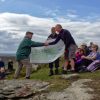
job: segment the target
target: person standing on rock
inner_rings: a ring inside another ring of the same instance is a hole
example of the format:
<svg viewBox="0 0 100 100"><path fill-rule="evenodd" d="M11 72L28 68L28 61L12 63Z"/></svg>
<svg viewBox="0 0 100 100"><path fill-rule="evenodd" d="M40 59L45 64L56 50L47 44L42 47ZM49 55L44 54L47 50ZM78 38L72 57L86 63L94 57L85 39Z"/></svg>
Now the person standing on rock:
<svg viewBox="0 0 100 100"><path fill-rule="evenodd" d="M58 71L59 65L59 58L57 59L53 62L49 63L49 69L50 67L49 76L50 76L54 75L53 68L54 65L52 64L55 64L55 73L56 75L59 74L59 69ZM49 35L47 40L49 40L56 39L58 35L57 34L55 31L55 27L52 27L51 30L51 34Z"/></svg>
<svg viewBox="0 0 100 100"><path fill-rule="evenodd" d="M75 42L71 34L68 30L61 28L63 27L59 24L58 23L55 27L55 30L58 34L59 32L58 36L55 41L54 41L50 43L46 43L46 45L52 45L56 44L59 40L62 40L64 42L65 46L65 62L63 66L63 70L62 73L65 74L67 73L67 68L70 60L71 70L72 72L75 71L75 63L74 58L75 60L75 54L77 47Z"/></svg>
<svg viewBox="0 0 100 100"><path fill-rule="evenodd" d="M46 45L43 43L35 42L31 40L33 35L33 33L31 32L26 32L26 34L24 38L20 44L17 50L16 57L17 62L18 60L18 66L15 72L14 79L17 79L19 76L21 70L24 65L26 68L26 77L24 78L29 79L30 79L30 76L32 64L30 63L29 56L31 52L31 47L37 47Z"/></svg>

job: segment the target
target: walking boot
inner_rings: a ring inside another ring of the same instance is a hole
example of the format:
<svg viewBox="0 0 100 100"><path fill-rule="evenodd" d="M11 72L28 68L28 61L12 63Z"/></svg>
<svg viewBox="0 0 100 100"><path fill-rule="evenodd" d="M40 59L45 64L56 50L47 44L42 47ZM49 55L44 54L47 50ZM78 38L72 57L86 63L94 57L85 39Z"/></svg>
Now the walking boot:
<svg viewBox="0 0 100 100"><path fill-rule="evenodd" d="M54 75L53 70L50 70L49 75L50 76Z"/></svg>

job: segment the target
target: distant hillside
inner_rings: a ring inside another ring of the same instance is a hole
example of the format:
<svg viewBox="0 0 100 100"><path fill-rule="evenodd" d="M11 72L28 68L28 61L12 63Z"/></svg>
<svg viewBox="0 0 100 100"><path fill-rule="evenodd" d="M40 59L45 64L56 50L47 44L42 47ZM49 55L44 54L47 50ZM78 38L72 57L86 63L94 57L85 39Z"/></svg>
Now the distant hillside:
<svg viewBox="0 0 100 100"><path fill-rule="evenodd" d="M15 53L0 53L0 57L3 57L1 56L6 57L15 57Z"/></svg>
<svg viewBox="0 0 100 100"><path fill-rule="evenodd" d="M16 62L15 54L13 53L0 53L0 59L1 57L4 62L5 62L5 66L7 66L9 60L13 60L11 61Z"/></svg>

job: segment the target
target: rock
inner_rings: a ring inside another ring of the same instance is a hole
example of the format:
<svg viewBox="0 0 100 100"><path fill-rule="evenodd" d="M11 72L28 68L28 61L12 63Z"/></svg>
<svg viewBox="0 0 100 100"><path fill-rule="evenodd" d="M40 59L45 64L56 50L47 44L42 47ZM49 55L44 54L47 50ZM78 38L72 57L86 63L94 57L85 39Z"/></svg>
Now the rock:
<svg viewBox="0 0 100 100"><path fill-rule="evenodd" d="M40 97L39 96L35 96L34 95L33 100L40 100Z"/></svg>
<svg viewBox="0 0 100 100"><path fill-rule="evenodd" d="M87 93L93 91L91 88L87 88L85 84L83 83L88 82L92 80L86 79L80 79L82 80L75 81L67 88L63 90L60 92L46 92L47 87L50 85L48 82L37 81L29 80L5 80L3 84L1 85L0 83L0 100L15 100L13 99L18 100L91 100L93 95L92 96L89 94ZM73 78L75 77L75 73L74 75L69 76L72 77ZM63 75L65 79L66 79L66 77L64 76L68 76L69 75L67 75ZM67 78L67 79L71 79L68 77Z"/></svg>
<svg viewBox="0 0 100 100"><path fill-rule="evenodd" d="M12 99L17 97L16 96L15 94L9 94L11 95L6 95L4 96L8 99Z"/></svg>
<svg viewBox="0 0 100 100"><path fill-rule="evenodd" d="M47 82L36 81L30 80L6 80L2 83L4 84L0 84L0 100L3 100L3 98L7 98L7 100L10 99L19 99L19 100L23 99L24 100L24 99L29 100L34 100L32 98L36 95L41 94L42 91L46 90L46 89L49 85L49 83Z"/></svg>
<svg viewBox="0 0 100 100"><path fill-rule="evenodd" d="M47 99L45 94L40 94L42 95L38 95L34 96L32 100L49 100Z"/></svg>
<svg viewBox="0 0 100 100"><path fill-rule="evenodd" d="M21 92L17 94L16 94L14 98L25 98L29 97L33 95L33 92L29 91L25 92Z"/></svg>
<svg viewBox="0 0 100 100"><path fill-rule="evenodd" d="M2 90L0 90L0 95L2 92Z"/></svg>
<svg viewBox="0 0 100 100"><path fill-rule="evenodd" d="M15 87L14 89L14 86L10 85L5 87L4 86L3 91L7 91L10 92L14 91Z"/></svg>
<svg viewBox="0 0 100 100"><path fill-rule="evenodd" d="M15 93L13 92L7 91L3 91L2 94L5 95L10 95Z"/></svg>
<svg viewBox="0 0 100 100"><path fill-rule="evenodd" d="M40 66L36 64L32 64L32 72L35 71L37 71L38 70Z"/></svg>
<svg viewBox="0 0 100 100"><path fill-rule="evenodd" d="M0 100L3 100L5 97L3 94L0 94Z"/></svg>
<svg viewBox="0 0 100 100"><path fill-rule="evenodd" d="M79 79L79 74L70 74L66 75L62 75L61 77L65 79L71 80L75 80Z"/></svg>

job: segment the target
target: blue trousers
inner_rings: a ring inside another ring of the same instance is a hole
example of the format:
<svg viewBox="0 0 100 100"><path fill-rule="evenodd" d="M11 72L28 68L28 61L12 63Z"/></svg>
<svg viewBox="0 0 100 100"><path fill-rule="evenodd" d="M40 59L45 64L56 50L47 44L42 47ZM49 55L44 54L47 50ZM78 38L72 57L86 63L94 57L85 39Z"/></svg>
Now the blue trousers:
<svg viewBox="0 0 100 100"><path fill-rule="evenodd" d="M0 72L0 80L1 79L5 78L5 72L1 72L3 73Z"/></svg>

